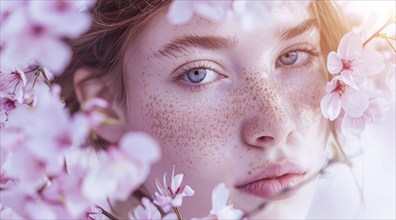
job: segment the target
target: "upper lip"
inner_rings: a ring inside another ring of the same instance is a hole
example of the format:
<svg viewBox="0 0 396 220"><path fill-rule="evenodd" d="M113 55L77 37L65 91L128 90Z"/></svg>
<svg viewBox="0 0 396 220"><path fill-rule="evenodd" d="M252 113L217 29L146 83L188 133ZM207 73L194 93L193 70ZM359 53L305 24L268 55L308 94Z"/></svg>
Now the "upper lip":
<svg viewBox="0 0 396 220"><path fill-rule="evenodd" d="M242 187L251 183L262 180L267 179L272 179L280 177L289 174L299 175L303 175L306 173L305 172L301 167L294 163L289 161L285 161L287 162L279 162L271 163L266 166L259 172L255 174L250 178L244 180L240 183L235 186L238 187Z"/></svg>

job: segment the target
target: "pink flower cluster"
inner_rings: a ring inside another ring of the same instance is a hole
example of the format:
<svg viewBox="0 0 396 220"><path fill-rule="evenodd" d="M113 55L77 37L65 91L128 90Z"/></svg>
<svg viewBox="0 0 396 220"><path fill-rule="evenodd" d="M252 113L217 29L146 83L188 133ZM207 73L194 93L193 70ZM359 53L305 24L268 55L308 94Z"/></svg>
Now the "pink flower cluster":
<svg viewBox="0 0 396 220"><path fill-rule="evenodd" d="M321 107L324 117L332 121L337 119L340 125L341 132L345 135L359 135L364 129L367 123L374 122L380 114L384 103L384 99L377 95L370 86L368 79L371 75L379 74L385 67L383 55L376 50L368 47L363 47L363 42L361 36L350 31L341 40L337 52L332 51L328 56L327 63L328 72L334 76L331 81L327 83L326 87L327 95L321 100Z"/></svg>
<svg viewBox="0 0 396 220"><path fill-rule="evenodd" d="M168 18L171 23L176 25L185 23L192 18L194 14L201 16L216 22L226 22L230 20L234 14L237 18L237 19L245 30L250 31L257 27L264 26L269 23L270 17L270 10L281 5L285 2L289 4L293 4L305 6L309 4L309 0L291 1L285 1L281 0L275 1L248 1L226 0L218 1L208 0L192 1L174 0L171 5L168 12Z"/></svg>
<svg viewBox="0 0 396 220"><path fill-rule="evenodd" d="M167 185L166 172L163 177L163 185L157 179L157 186L158 192L155 192L155 196L152 203L148 198L142 198L142 204L133 209L129 214L129 219L133 220L138 219L145 219L149 220L160 219L182 219L182 217L179 209L182 205L182 201L183 197L190 197L194 195L194 191L189 185L182 185L183 178L183 174L174 174L176 168L173 168L170 186ZM207 217L201 219L238 219L243 216L243 212L234 208L228 204L229 192L224 183L221 183L215 187L212 193L212 209ZM163 217L157 207L157 206L161 208L165 214ZM170 212L171 207L174 212Z"/></svg>
<svg viewBox="0 0 396 220"><path fill-rule="evenodd" d="M74 38L85 32L89 27L92 20L87 12L81 12L81 9L91 6L94 2L93 0L75 1L25 1L1 1L0 13L1 35L1 47L0 54L2 62L1 70L5 71L5 68L11 68L22 69L33 62L38 65L44 66L56 74L61 74L64 69L69 62L72 54L71 50L63 40L65 38ZM7 64L7 67L2 66Z"/></svg>
<svg viewBox="0 0 396 220"><path fill-rule="evenodd" d="M96 152L87 143L90 127L90 114L80 112L71 116L64 107L59 95L60 89L55 85L50 88L42 83L38 83L34 89L36 103L35 107L17 102L14 110L9 113L9 117L1 131L1 156L0 185L2 192L1 203L7 213L11 210L23 218L40 219L73 218L81 218L86 215L93 205L107 205L107 199L118 200L125 200L146 178L150 169L150 165L159 159L160 154L158 144L145 134L141 133L126 133L117 144L110 146L107 150Z"/></svg>

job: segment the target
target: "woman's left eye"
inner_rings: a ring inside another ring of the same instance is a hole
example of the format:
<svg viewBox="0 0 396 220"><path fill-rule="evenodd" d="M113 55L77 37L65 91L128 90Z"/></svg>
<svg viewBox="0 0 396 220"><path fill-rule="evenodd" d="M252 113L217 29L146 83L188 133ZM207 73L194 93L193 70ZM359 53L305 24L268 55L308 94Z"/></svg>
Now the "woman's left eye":
<svg viewBox="0 0 396 220"><path fill-rule="evenodd" d="M311 54L309 52L305 51L299 51L295 50L297 51L291 51L283 54L279 57L278 58L276 62L276 67L289 66L300 66L305 65L309 63L311 59L310 58Z"/></svg>

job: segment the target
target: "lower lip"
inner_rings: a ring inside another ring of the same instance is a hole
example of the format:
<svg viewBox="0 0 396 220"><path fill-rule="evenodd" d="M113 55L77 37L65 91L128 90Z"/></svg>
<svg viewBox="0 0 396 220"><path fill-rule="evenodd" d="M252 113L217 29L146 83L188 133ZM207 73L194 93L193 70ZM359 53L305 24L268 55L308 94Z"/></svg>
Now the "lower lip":
<svg viewBox="0 0 396 220"><path fill-rule="evenodd" d="M269 199L274 196L286 189L291 189L300 183L303 179L305 175L295 174L287 174L276 178L266 179L259 180L239 187L238 188L245 192L267 199ZM291 190L291 191L281 196L276 199L284 199L292 196L297 193L297 190Z"/></svg>

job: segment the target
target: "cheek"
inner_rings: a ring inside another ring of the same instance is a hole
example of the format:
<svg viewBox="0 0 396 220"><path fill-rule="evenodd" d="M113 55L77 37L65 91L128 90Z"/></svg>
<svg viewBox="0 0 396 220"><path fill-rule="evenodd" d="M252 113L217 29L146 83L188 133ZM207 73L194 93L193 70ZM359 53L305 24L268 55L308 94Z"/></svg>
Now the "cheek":
<svg viewBox="0 0 396 220"><path fill-rule="evenodd" d="M209 163L222 163L227 153L227 147L231 145L231 139L235 140L236 132L235 120L231 120L226 112L231 110L227 108L228 104L203 99L189 98L189 93L179 94L164 91L158 93L152 94L147 97L142 99L138 104L141 117L140 129L144 130L152 135L161 142L164 156L176 163L181 163L188 166L195 167L199 163L200 166L205 166Z"/></svg>
<svg viewBox="0 0 396 220"><path fill-rule="evenodd" d="M316 129L319 128L311 125L317 125L318 123L322 123L323 119L321 112L320 106L320 102L322 98L325 94L326 76L326 71L319 64L321 63L316 63L309 71L305 72L297 72L284 80L281 80L282 85L285 85L285 95L288 100L290 104L290 108L289 112L294 112L295 115L293 115L295 119L300 125L300 126L312 128L313 127Z"/></svg>

